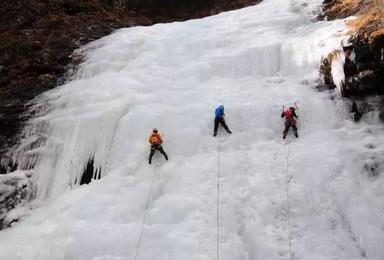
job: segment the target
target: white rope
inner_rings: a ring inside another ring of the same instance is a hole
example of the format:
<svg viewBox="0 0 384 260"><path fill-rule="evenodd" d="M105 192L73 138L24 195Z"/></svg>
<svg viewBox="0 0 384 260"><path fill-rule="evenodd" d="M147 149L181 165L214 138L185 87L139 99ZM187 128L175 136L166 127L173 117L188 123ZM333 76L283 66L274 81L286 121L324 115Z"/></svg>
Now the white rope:
<svg viewBox="0 0 384 260"><path fill-rule="evenodd" d="M219 260L219 202L220 196L219 198L220 192L220 184L221 160L220 156L221 154L221 139L219 134L218 156L218 165L217 184L217 210L216 219L217 229L216 244L217 258L215 259Z"/></svg>
<svg viewBox="0 0 384 260"><path fill-rule="evenodd" d="M144 227L148 210L151 197L153 184L155 179L158 166L155 166L154 169L152 179L150 186L149 192L147 198L144 214L142 222L140 234L136 251L134 260L135 259L136 260L138 259L138 257L141 244Z"/></svg>
<svg viewBox="0 0 384 260"><path fill-rule="evenodd" d="M290 209L290 199L289 186L292 176L290 176L289 171L289 166L290 148L291 144L289 142L288 149L286 160L286 184L287 210L287 215L288 233L288 237L289 255L289 259L292 260L293 260L292 245L291 239L292 241L291 234L291 228Z"/></svg>

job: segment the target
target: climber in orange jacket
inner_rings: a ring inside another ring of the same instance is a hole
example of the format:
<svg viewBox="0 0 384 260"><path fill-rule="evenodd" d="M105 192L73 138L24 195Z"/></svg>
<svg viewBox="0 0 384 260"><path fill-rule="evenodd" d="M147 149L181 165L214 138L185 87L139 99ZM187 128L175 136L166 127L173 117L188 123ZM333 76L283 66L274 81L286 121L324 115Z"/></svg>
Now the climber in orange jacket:
<svg viewBox="0 0 384 260"><path fill-rule="evenodd" d="M296 124L296 120L298 117L295 112L295 108L293 107L291 107L287 110L282 112L281 117L284 118L285 116L285 128L283 132L283 139L285 139L290 127L292 126L294 133L294 134L298 139L298 134Z"/></svg>
<svg viewBox="0 0 384 260"><path fill-rule="evenodd" d="M166 160L168 160L168 157L162 147L162 143L163 141L161 136L156 128L154 128L152 133L149 138L149 142L151 145L151 149L149 157L149 164L151 164L151 161L153 156L157 149L161 154L163 154Z"/></svg>

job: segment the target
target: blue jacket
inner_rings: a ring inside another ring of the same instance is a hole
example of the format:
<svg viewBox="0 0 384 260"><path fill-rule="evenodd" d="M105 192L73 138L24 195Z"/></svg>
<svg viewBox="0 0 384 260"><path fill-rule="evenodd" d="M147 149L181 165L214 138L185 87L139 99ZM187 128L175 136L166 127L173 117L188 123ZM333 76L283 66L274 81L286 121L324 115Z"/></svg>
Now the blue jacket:
<svg viewBox="0 0 384 260"><path fill-rule="evenodd" d="M220 117L224 116L224 107L225 106L221 105L215 109L215 116L216 118L220 118Z"/></svg>

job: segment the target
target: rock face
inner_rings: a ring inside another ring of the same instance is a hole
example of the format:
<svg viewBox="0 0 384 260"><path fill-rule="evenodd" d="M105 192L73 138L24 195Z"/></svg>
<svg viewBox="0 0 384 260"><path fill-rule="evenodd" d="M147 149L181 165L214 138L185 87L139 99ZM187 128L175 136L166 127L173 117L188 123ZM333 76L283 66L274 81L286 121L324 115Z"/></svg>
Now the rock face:
<svg viewBox="0 0 384 260"><path fill-rule="evenodd" d="M17 134L23 121L20 115L25 111L27 102L43 92L63 83L65 79L65 73L69 63L77 64L81 61L81 57L77 55L72 55L74 50L82 45L106 35L118 28L139 25L150 25L157 22L164 22L177 21L201 17L258 3L262 0L135 0L131 1L123 0L15 0L13 1L3 1L0 6L0 159L4 156L8 148L15 144ZM6 167L0 167L0 173L4 173Z"/></svg>
<svg viewBox="0 0 384 260"><path fill-rule="evenodd" d="M342 85L341 89L343 96L347 97L352 96L364 96L376 94L384 94L384 35L377 38L372 42L360 37L351 40L352 44L348 47L344 47L345 60L344 67L345 80Z"/></svg>
<svg viewBox="0 0 384 260"><path fill-rule="evenodd" d="M344 74L345 78L340 87L340 91L343 96L351 99L351 112L357 122L361 117L361 113L375 110L380 111L384 119L384 103L381 98L372 100L372 96L384 94L384 7L378 1L372 0L356 0L352 1L332 0L327 0L323 2L323 8L324 12L320 18L325 18L329 19L342 18L352 15L358 15L358 19L352 20L349 24L353 33L349 40L341 44L344 54ZM332 79L331 64L335 56L334 54L330 54L329 56L323 59L320 72L323 76L325 85L334 89L335 85Z"/></svg>

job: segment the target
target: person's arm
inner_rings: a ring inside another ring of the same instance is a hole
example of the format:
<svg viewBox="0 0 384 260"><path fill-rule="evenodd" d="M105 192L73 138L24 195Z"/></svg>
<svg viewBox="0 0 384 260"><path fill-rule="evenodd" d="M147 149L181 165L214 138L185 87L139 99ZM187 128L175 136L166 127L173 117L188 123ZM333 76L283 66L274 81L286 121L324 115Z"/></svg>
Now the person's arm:
<svg viewBox="0 0 384 260"><path fill-rule="evenodd" d="M157 136L158 139L160 144L163 142L161 135L158 133Z"/></svg>
<svg viewBox="0 0 384 260"><path fill-rule="evenodd" d="M281 115L281 118L284 118L285 114L284 110Z"/></svg>
<svg viewBox="0 0 384 260"><path fill-rule="evenodd" d="M295 111L294 113L293 111L292 116L295 117L297 120L298 117Z"/></svg>

